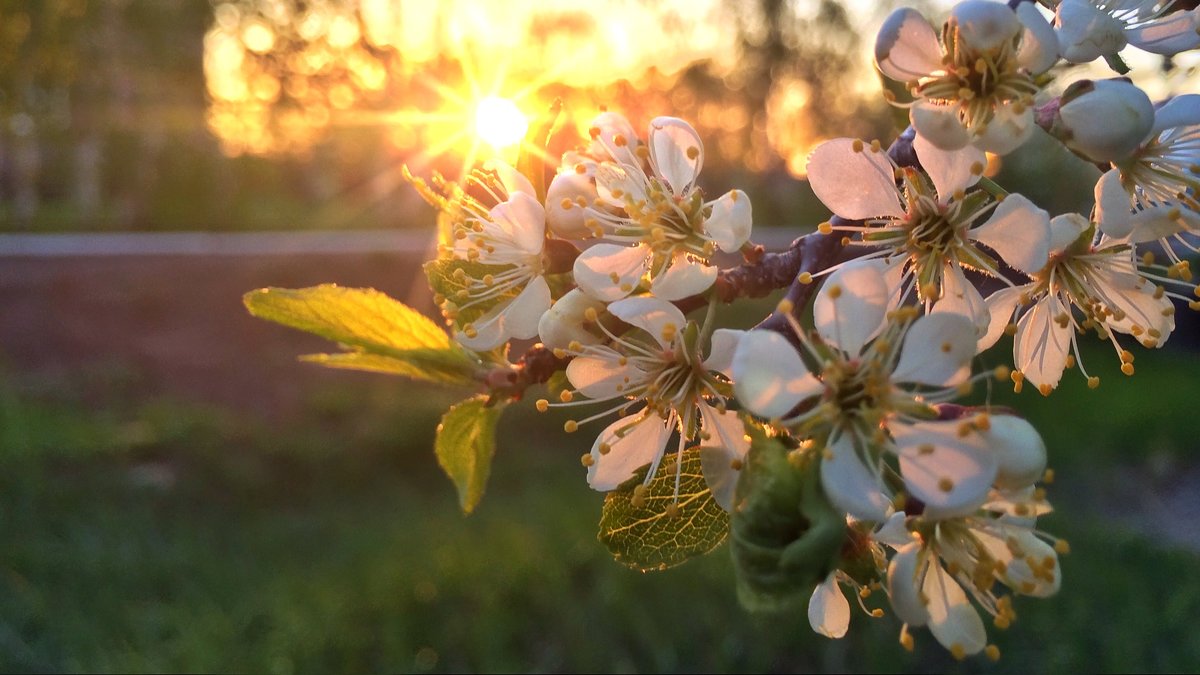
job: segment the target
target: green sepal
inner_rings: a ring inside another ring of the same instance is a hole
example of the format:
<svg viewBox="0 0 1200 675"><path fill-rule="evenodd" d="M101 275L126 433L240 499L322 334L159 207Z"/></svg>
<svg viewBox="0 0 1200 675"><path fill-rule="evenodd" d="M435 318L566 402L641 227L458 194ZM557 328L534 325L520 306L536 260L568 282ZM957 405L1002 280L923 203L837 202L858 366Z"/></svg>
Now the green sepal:
<svg viewBox="0 0 1200 675"><path fill-rule="evenodd" d="M434 449L438 464L455 485L463 514L470 514L481 500L485 490L495 449L496 427L504 407L503 402L490 405L487 395L478 395L452 406L442 418L438 426Z"/></svg>
<svg viewBox="0 0 1200 675"><path fill-rule="evenodd" d="M729 515L717 504L702 474L700 448L690 448L684 451L679 469L678 514L668 515L668 508L675 500L677 453L668 453L663 459L653 479L648 483L640 506L634 505L634 488L643 484L649 465L639 468L630 480L606 495L600 521L598 538L621 564L643 571L664 570L681 564L692 558L709 553L725 541L729 530Z"/></svg>

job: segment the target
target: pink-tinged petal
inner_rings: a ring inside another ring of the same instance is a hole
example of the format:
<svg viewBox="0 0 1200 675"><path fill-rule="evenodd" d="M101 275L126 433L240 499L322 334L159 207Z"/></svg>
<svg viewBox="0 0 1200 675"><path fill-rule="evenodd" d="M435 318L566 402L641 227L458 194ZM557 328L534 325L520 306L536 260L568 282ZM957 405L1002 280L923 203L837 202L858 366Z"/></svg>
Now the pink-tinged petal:
<svg viewBox="0 0 1200 675"><path fill-rule="evenodd" d="M622 355L609 347L595 347L586 354L578 356L571 360L565 371L568 380L576 389L589 398L599 400L605 400L625 395L629 389L645 382L648 377L647 373L630 364L621 365Z"/></svg>
<svg viewBox="0 0 1200 675"><path fill-rule="evenodd" d="M588 149L590 155L598 159L610 158L615 162L632 167L639 167L641 163L635 154L635 150L638 140L636 132L624 116L616 112L604 111L592 119L590 131L594 129L594 135ZM623 141L618 145L618 136Z"/></svg>
<svg viewBox="0 0 1200 675"><path fill-rule="evenodd" d="M1119 169L1112 169L1101 176L1094 189L1097 217L1100 230L1108 236L1118 239L1122 239L1131 233L1134 225L1131 211L1130 196L1121 183Z"/></svg>
<svg viewBox="0 0 1200 675"><path fill-rule="evenodd" d="M882 479L879 468L866 466L855 450L853 438L848 434L841 434L833 439L821 459L820 470L822 487L831 504L836 508L859 520L881 522L887 520L891 507L891 498L883 492Z"/></svg>
<svg viewBox="0 0 1200 675"><path fill-rule="evenodd" d="M1125 25L1097 8L1086 0L1062 0L1056 10L1055 25L1059 43L1059 50L1064 59L1073 63L1086 63L1105 55L1116 54L1126 45Z"/></svg>
<svg viewBox="0 0 1200 675"><path fill-rule="evenodd" d="M889 295L886 311L890 312L898 307L903 299L901 296L905 274L905 264L908 257L898 257L893 259L879 258L858 262L854 264L873 266L881 274L888 289Z"/></svg>
<svg viewBox="0 0 1200 675"><path fill-rule="evenodd" d="M471 323L475 336L470 338L465 332L460 331L456 333L455 337L462 345L473 351L482 352L488 351L500 346L508 340L508 336L504 330L504 326L502 312L507 308L507 304L499 304Z"/></svg>
<svg viewBox="0 0 1200 675"><path fill-rule="evenodd" d="M662 348L670 349L674 340L685 328L686 320L681 311L671 303L655 297L633 297L614 302L608 306L609 313L628 324L643 330L659 343Z"/></svg>
<svg viewBox="0 0 1200 675"><path fill-rule="evenodd" d="M627 296L637 287L646 270L650 253L649 248L641 245L631 247L602 243L588 248L579 255L573 265L574 278L580 289L589 295L599 300L610 302Z"/></svg>
<svg viewBox="0 0 1200 675"><path fill-rule="evenodd" d="M930 631L938 642L949 650L969 656L982 651L987 643L986 629L978 613L956 580L944 570L940 563L935 561L931 565L924 582L924 594L929 600L927 607Z"/></svg>
<svg viewBox="0 0 1200 675"><path fill-rule="evenodd" d="M956 314L941 313L927 315L916 320L908 330L901 351L901 355L892 375L892 382L909 382L937 386L953 386L963 381L970 373L969 363L975 354L977 339L974 327L968 317Z"/></svg>
<svg viewBox="0 0 1200 675"><path fill-rule="evenodd" d="M537 194L528 178L527 178L513 167L505 162L493 159L485 162L484 169L495 172L509 197L515 194L520 193L536 198Z"/></svg>
<svg viewBox="0 0 1200 675"><path fill-rule="evenodd" d="M1041 391L1048 392L1057 386L1061 378L1069 351L1072 327L1070 322L1060 323L1057 319L1069 312L1069 307L1064 307L1056 295L1051 294L1040 299L1020 318L1014 342L1014 361L1017 368L1024 374L1024 378Z"/></svg>
<svg viewBox="0 0 1200 675"><path fill-rule="evenodd" d="M1200 14L1195 9L1188 11L1179 11L1140 26L1126 29L1125 36L1129 43L1145 51L1157 54L1171 56L1200 46L1199 21Z"/></svg>
<svg viewBox="0 0 1200 675"><path fill-rule="evenodd" d="M543 276L536 276L530 281L516 298L506 308L502 316L503 328L509 338L528 339L537 336L539 323L542 317L551 308L552 296L547 283Z"/></svg>
<svg viewBox="0 0 1200 675"><path fill-rule="evenodd" d="M964 436L960 434L961 420L923 422L912 425L892 425L892 431L899 459L900 471L909 494L926 504L924 515L928 518L941 519L969 514L978 508L986 499L997 473L997 457L988 447L986 438L974 430Z"/></svg>
<svg viewBox="0 0 1200 675"><path fill-rule="evenodd" d="M981 51L989 51L1013 40L1022 29L1022 25L1013 11L1002 3L986 0L964 0L953 7L948 23L957 26L958 38L965 47Z"/></svg>
<svg viewBox="0 0 1200 675"><path fill-rule="evenodd" d="M749 332L740 339L731 364L736 396L745 408L758 416L770 419L782 417L804 400L821 395L825 386L811 374L788 340L774 331L759 330Z"/></svg>
<svg viewBox="0 0 1200 675"><path fill-rule="evenodd" d="M1016 150L1033 135L1036 125L1032 107L1017 103L1008 103L997 108L993 117L987 124L985 129L976 136L972 143L977 148L1000 155L1006 155Z"/></svg>
<svg viewBox="0 0 1200 675"><path fill-rule="evenodd" d="M734 354L740 341L749 331L723 328L714 330L711 340L711 345L708 358L702 364L705 370L712 372L718 372L732 379L732 372L731 368Z"/></svg>
<svg viewBox="0 0 1200 675"><path fill-rule="evenodd" d="M809 601L807 612L810 625L814 631L826 637L837 639L844 637L848 629L850 618L850 606L837 581L835 573L831 573L824 582L816 586Z"/></svg>
<svg viewBox="0 0 1200 675"><path fill-rule="evenodd" d="M734 190L727 193L712 203L712 211L703 226L706 233L722 251L737 252L749 239L753 223L751 205L748 197L742 190Z"/></svg>
<svg viewBox="0 0 1200 675"><path fill-rule="evenodd" d="M1035 274L1046 266L1051 248L1050 218L1047 213L1021 194L1011 194L998 205L989 219L981 226L970 231L970 237L997 252L1008 265L1027 274Z"/></svg>
<svg viewBox="0 0 1200 675"><path fill-rule="evenodd" d="M598 165L595 171L596 190L599 197L602 201L615 208L622 208L630 204L645 202L647 198L647 179L640 169L608 162Z"/></svg>
<svg viewBox="0 0 1200 675"><path fill-rule="evenodd" d="M919 627L925 625L929 619L928 612L922 598L923 579L928 567L925 563L926 559L921 541L913 541L907 545L899 549L892 559L888 567L887 578L888 595L893 609L900 620L911 627Z"/></svg>
<svg viewBox="0 0 1200 675"><path fill-rule="evenodd" d="M977 183L987 162L985 152L970 146L952 151L943 150L919 134L912 143L922 167L933 181L940 203L948 203L956 192L972 186Z"/></svg>
<svg viewBox="0 0 1200 675"><path fill-rule="evenodd" d="M589 207L597 197L596 187L592 176L571 171L559 174L553 179L547 191L546 202L546 222L551 231L557 236L568 239L582 239L594 236L592 232L584 223L589 217L585 207L579 206L577 200L582 198Z"/></svg>
<svg viewBox="0 0 1200 675"><path fill-rule="evenodd" d="M1026 488L1042 478L1047 464L1047 452L1043 439L1030 423L1016 415L996 414L989 417L989 429L981 432L988 446L997 458L996 486L1005 490L1016 490Z"/></svg>
<svg viewBox="0 0 1200 675"><path fill-rule="evenodd" d="M652 281L650 290L653 295L664 300L674 301L700 294L709 289L716 280L719 269L688 258L687 254L681 252L675 255L671 263L664 272L655 277Z"/></svg>
<svg viewBox="0 0 1200 675"><path fill-rule="evenodd" d="M674 430L669 420L664 420L654 413L647 413L619 419L601 432L591 450L592 464L588 467L587 478L590 487L598 491L610 491L632 478L638 469L649 464L656 467ZM602 447L607 447L608 452L601 452Z"/></svg>
<svg viewBox="0 0 1200 675"><path fill-rule="evenodd" d="M1017 60L1020 66L1029 72L1036 75L1046 71L1056 63L1059 57L1057 37L1052 26L1038 9L1036 3L1022 2L1016 9L1017 16L1024 28L1021 44L1017 54Z"/></svg>
<svg viewBox="0 0 1200 675"><path fill-rule="evenodd" d="M1200 94L1184 94L1173 98L1155 112L1155 118L1151 136L1156 136L1167 129L1200 125Z"/></svg>
<svg viewBox="0 0 1200 675"><path fill-rule="evenodd" d="M541 253L545 242L545 215L543 207L534 197L522 192L511 194L509 200L496 205L489 213L490 219L510 234L516 247L526 254L537 255Z"/></svg>
<svg viewBox="0 0 1200 675"><path fill-rule="evenodd" d="M675 195L682 196L693 186L703 166L703 145L699 135L691 125L681 119L670 117L658 117L651 121L649 136L650 160L658 176L664 180Z"/></svg>
<svg viewBox="0 0 1200 675"><path fill-rule="evenodd" d="M893 165L885 152L876 152L867 144L861 152L855 152L854 147L862 142L847 138L839 138L820 144L808 158L807 169L810 185L821 202L834 213L844 218L855 220L877 217L902 218L905 214L895 182Z"/></svg>
<svg viewBox="0 0 1200 675"><path fill-rule="evenodd" d="M1007 326L1011 324L1014 313L1020 303L1022 296L1033 289L1033 284L1004 288L995 292L984 301L988 307L989 321L987 329L976 345L976 354L981 353L993 346L1004 332Z"/></svg>
<svg viewBox="0 0 1200 675"><path fill-rule="evenodd" d="M931 312L935 314L946 313L965 316L971 320L978 336L985 335L990 322L989 309L980 293L966 277L958 263L950 263L943 276L942 297L934 303Z"/></svg>
<svg viewBox="0 0 1200 675"><path fill-rule="evenodd" d="M716 502L727 511L732 511L736 485L741 470L734 468L734 461L741 462L751 447L742 421L734 411L721 412L702 402L698 407L701 415L701 458L703 474Z"/></svg>
<svg viewBox="0 0 1200 675"><path fill-rule="evenodd" d="M970 143L971 135L959 119L956 108L946 105L939 105L920 100L910 110L910 120L919 137L925 138L934 146L946 151L952 151L962 149Z"/></svg>
<svg viewBox="0 0 1200 675"><path fill-rule="evenodd" d="M875 61L882 73L892 79L904 82L914 81L943 69L941 46L933 27L920 13L911 8L903 8L892 11L881 27L875 42Z"/></svg>
<svg viewBox="0 0 1200 675"><path fill-rule="evenodd" d="M860 354L865 344L877 334L885 319L890 295L885 279L877 266L851 263L840 268L827 277L813 304L814 325L825 342L837 347L851 356Z"/></svg>
<svg viewBox="0 0 1200 675"><path fill-rule="evenodd" d="M1050 220L1050 250L1051 254L1062 252L1077 241L1091 226L1090 220L1077 213L1070 213L1057 216Z"/></svg>
<svg viewBox="0 0 1200 675"><path fill-rule="evenodd" d="M1146 93L1126 80L1100 80L1081 83L1077 95L1064 102L1059 109L1059 117L1067 146L1096 162L1117 163L1131 157L1149 137L1154 124L1155 114L1153 105Z"/></svg>
<svg viewBox="0 0 1200 675"><path fill-rule="evenodd" d="M602 337L588 330L585 323L585 314L589 308L597 312L605 311L605 303L589 296L580 289L573 289L553 304L540 320L538 326L538 336L545 346L551 349L561 348L566 349L573 340L585 345L598 344L604 341Z"/></svg>
<svg viewBox="0 0 1200 675"><path fill-rule="evenodd" d="M872 534L872 539L879 543L899 549L913 542L915 538L907 527L907 514L902 511L897 511L890 516L887 521Z"/></svg>

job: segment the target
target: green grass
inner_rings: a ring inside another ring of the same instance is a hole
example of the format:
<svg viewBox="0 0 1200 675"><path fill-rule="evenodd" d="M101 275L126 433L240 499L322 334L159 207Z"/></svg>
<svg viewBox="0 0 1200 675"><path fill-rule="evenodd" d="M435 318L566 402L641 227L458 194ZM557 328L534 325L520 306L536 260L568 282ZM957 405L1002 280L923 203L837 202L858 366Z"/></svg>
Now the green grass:
<svg viewBox="0 0 1200 675"><path fill-rule="evenodd" d="M382 378L365 387L334 386L313 395L304 421L279 429L229 410L139 400L133 395L86 401L67 383L34 389L12 383L0 392L0 656L2 670L355 672L414 671L934 670L1007 672L1101 670L1189 670L1200 662L1200 586L1195 557L1112 525L1104 514L1066 493L1091 479L1144 466L1147 445L1167 449L1180 463L1195 462L1190 408L1196 373L1193 355L1163 352L1138 356L1139 374L1129 383L1111 377L1095 392L1069 379L1053 398L1027 393L1015 399L1042 430L1063 478L1051 495L1061 507L1044 526L1071 539L1073 552L1063 560L1064 586L1054 600L1018 599L1019 620L1009 632L992 631L1006 657L994 665L980 659L957 665L922 631L914 656L899 648L895 618L854 617L850 639L834 642L811 634L804 614L750 615L736 603L727 548L666 573L640 574L615 564L594 537L602 497L588 490L577 458L590 438L563 435L553 421L520 407L506 417L489 492L474 516L463 518L448 480L440 475L430 451L437 415L453 397Z"/></svg>

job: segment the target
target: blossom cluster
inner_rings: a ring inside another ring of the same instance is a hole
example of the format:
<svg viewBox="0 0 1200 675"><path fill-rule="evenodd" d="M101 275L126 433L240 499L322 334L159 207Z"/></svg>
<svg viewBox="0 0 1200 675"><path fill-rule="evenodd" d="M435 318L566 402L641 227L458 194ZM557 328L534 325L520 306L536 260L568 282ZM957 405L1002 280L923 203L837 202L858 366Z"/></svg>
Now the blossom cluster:
<svg viewBox="0 0 1200 675"><path fill-rule="evenodd" d="M875 63L883 75L905 84L911 100L889 100L909 111L913 133L901 138L916 161L902 162L879 143L841 137L816 146L807 163L811 188L834 216L809 236L832 238L853 256L792 274L792 284L816 288L809 327L803 308L785 299L774 314L784 320L745 330L720 328L721 303L738 296L736 284L721 281L720 256L742 253L751 271L763 256L750 240L753 220L749 196L735 189L711 199L699 182L705 154L700 134L684 120L659 116L641 133L619 112L603 112L593 121L586 143L564 155L544 190L503 163L484 166L462 186L421 187L449 221L450 238L429 270L444 314L460 344L496 363L508 364L505 347L515 340L538 340L563 363L559 383L536 408L584 411L565 422L567 432L602 423L582 461L590 487L604 492L620 489L646 469L632 495L635 504L655 479L666 454L699 446L705 480L717 505L737 516L747 490L738 481L752 451L747 425L757 425L818 467L820 491L866 554L868 572L838 564L815 581L807 612L814 630L833 638L846 634L850 620L849 587L863 609L870 594L881 590L901 624L901 642L912 647L910 628L924 627L956 657L999 651L989 643L982 615L1002 629L1016 619L1012 596L1046 597L1058 591L1066 542L1038 529L1037 518L1051 510L1039 481L1048 480L1047 451L1036 429L1010 410L954 405L979 381L1003 378L1050 396L1068 369L1076 368L1093 388L1100 382L1085 369L1078 344L1089 332L1112 345L1126 375L1134 374L1132 343L1156 349L1171 337L1177 305L1200 309L1188 259L1200 228L1200 95L1182 95L1157 105L1127 79L1062 81L1076 64L1104 58L1115 64L1126 44L1160 55L1200 47L1200 10L1172 11L1171 2L1075 0L1048 3L965 0L953 8L939 30L915 9L898 9L884 22L875 43ZM1090 212L1052 214L984 177L989 154L1006 155L1044 131L1101 171ZM1011 366L978 370L977 362L1005 334L1012 336ZM677 487L683 461L672 462Z"/></svg>

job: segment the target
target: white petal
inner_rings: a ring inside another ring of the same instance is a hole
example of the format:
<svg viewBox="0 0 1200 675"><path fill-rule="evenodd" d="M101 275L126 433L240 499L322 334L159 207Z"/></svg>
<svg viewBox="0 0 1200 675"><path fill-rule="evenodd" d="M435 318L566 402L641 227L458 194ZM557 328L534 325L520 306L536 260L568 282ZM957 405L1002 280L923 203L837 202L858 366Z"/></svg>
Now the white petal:
<svg viewBox="0 0 1200 675"><path fill-rule="evenodd" d="M1054 319L1070 310L1062 305L1056 295L1046 295L1020 318L1014 342L1014 363L1028 381L1040 390L1055 388L1062 376L1070 346L1071 324L1062 325Z"/></svg>
<svg viewBox="0 0 1200 675"><path fill-rule="evenodd" d="M490 219L511 234L516 245L521 251L531 255L541 254L545 240L545 216L543 208L536 198L522 192L512 194L509 200L496 205L489 214Z"/></svg>
<svg viewBox="0 0 1200 675"><path fill-rule="evenodd" d="M1134 224L1131 211L1130 196L1121 183L1119 169L1114 168L1103 174L1096 184L1094 191L1099 229L1105 234L1113 238L1122 239L1130 234Z"/></svg>
<svg viewBox="0 0 1200 675"><path fill-rule="evenodd" d="M872 534L872 539L878 542L898 549L912 543L915 539L913 535L907 528L906 523L907 515L902 511L897 511L890 516L887 521Z"/></svg>
<svg viewBox="0 0 1200 675"><path fill-rule="evenodd" d="M820 468L822 487L831 504L836 508L859 520L882 522L888 518L892 500L882 492L882 479L877 468L868 467L858 456L851 435L841 434L833 439L821 459Z"/></svg>
<svg viewBox="0 0 1200 675"><path fill-rule="evenodd" d="M916 320L907 332L898 362L892 376L893 382L910 382L938 386L954 386L969 376L969 362L974 357L977 340L973 324L966 316L945 313L927 315Z"/></svg>
<svg viewBox="0 0 1200 675"><path fill-rule="evenodd" d="M517 193L522 193L536 198L537 194L529 180L512 166L502 161L493 159L485 162L484 169L495 172L506 192L509 197Z"/></svg>
<svg viewBox="0 0 1200 675"><path fill-rule="evenodd" d="M919 137L923 137L935 146L947 151L957 150L967 146L972 138L960 120L954 107L934 104L921 100L910 109L910 120Z"/></svg>
<svg viewBox="0 0 1200 675"><path fill-rule="evenodd" d="M713 285L718 275L718 268L691 259L683 252L676 254L667 269L652 280L650 289L652 294L664 300L675 301L703 293Z"/></svg>
<svg viewBox="0 0 1200 675"><path fill-rule="evenodd" d="M573 289L552 305L538 323L538 335L545 346L552 349L559 348L566 349L573 340L583 344L598 344L605 339L585 327L585 314L589 308L602 313L606 304L589 296L579 289Z"/></svg>
<svg viewBox="0 0 1200 675"><path fill-rule="evenodd" d="M722 251L736 252L747 242L750 236L753 222L750 199L742 190L734 190L727 193L712 203L712 211L702 227Z"/></svg>
<svg viewBox="0 0 1200 675"><path fill-rule="evenodd" d="M959 39L967 47L980 51L990 51L1013 39L1023 27L1014 12L1002 3L986 0L964 0L953 7L948 24L957 25Z"/></svg>
<svg viewBox="0 0 1200 675"><path fill-rule="evenodd" d="M893 609L900 620L909 626L916 627L925 625L929 618L928 612L922 600L923 575L927 568L922 563L923 545L919 540L911 543L899 549L892 559L888 567L887 578L888 595Z"/></svg>
<svg viewBox="0 0 1200 675"><path fill-rule="evenodd" d="M1036 75L1046 71L1057 62L1059 55L1057 37L1051 25L1038 9L1036 3L1022 2L1015 11L1025 30L1017 56L1018 63L1026 70Z"/></svg>
<svg viewBox="0 0 1200 675"><path fill-rule="evenodd" d="M920 13L911 8L902 8L894 11L887 17L877 36L875 46L875 59L880 71L891 79L907 82L919 79L943 69L941 47L933 27Z"/></svg>
<svg viewBox="0 0 1200 675"><path fill-rule="evenodd" d="M647 200L647 178L639 168L605 162L596 167L595 173L596 189L600 199L616 208L623 208L629 204L639 203Z"/></svg>
<svg viewBox="0 0 1200 675"><path fill-rule="evenodd" d="M814 631L826 637L837 639L843 637L848 629L850 618L850 606L837 581L835 573L831 573L824 582L816 586L809 602L807 611L810 625Z"/></svg>
<svg viewBox="0 0 1200 675"><path fill-rule="evenodd" d="M1165 130L1173 128L1200 125L1200 94L1184 94L1173 98L1156 111L1152 135L1156 136Z"/></svg>
<svg viewBox="0 0 1200 675"><path fill-rule="evenodd" d="M1047 212L1039 208L1027 198L1019 194L1011 194L997 206L989 219L981 226L970 231L969 236L997 252L1009 266L1029 274L1038 273L1047 263L1050 250L1050 219Z"/></svg>
<svg viewBox="0 0 1200 675"><path fill-rule="evenodd" d="M1061 583L1061 573L1057 554L1052 547L1038 538L1027 528L1016 526L1009 526L996 533L979 530L972 530L977 538L993 558L1004 563L1004 573L996 575L1016 593L1037 597L1048 597L1056 593ZM1020 556L1014 554L1011 544L1015 544ZM1046 560L1053 561L1049 569L1045 565ZM1048 571L1051 579L1045 579ZM1034 574L1034 565L1038 571Z"/></svg>
<svg viewBox="0 0 1200 675"><path fill-rule="evenodd" d="M634 152L638 141L636 132L626 118L622 114L606 111L598 114L591 122L590 129L594 134L587 152L596 159L610 158L619 163L631 167L640 167L640 161ZM623 139L623 145L617 145L617 136Z"/></svg>
<svg viewBox="0 0 1200 675"><path fill-rule="evenodd" d="M1000 155L1006 155L1016 150L1033 135L1036 125L1032 107L1010 102L997 108L992 119L988 122L985 129L978 133L973 143L977 148Z"/></svg>
<svg viewBox="0 0 1200 675"><path fill-rule="evenodd" d="M1088 220L1078 213L1070 213L1057 216L1050 220L1050 252L1055 253L1062 252L1077 241L1083 233L1089 229L1091 224ZM1126 210L1128 210L1128 202L1126 199L1123 203Z"/></svg>
<svg viewBox="0 0 1200 675"><path fill-rule="evenodd" d="M614 302L608 306L609 313L621 320L645 331L665 349L671 348L675 337L685 329L686 319L680 310L669 302L653 297L633 297Z"/></svg>
<svg viewBox="0 0 1200 675"><path fill-rule="evenodd" d="M650 464L656 466L674 429L670 423L653 413L619 419L601 432L591 450L593 461L587 472L588 485L597 491L611 491L630 479L640 467ZM609 449L608 453L601 453L599 448L606 443Z"/></svg>
<svg viewBox="0 0 1200 675"><path fill-rule="evenodd" d="M592 246L581 253L576 259L573 266L574 278L580 289L594 298L608 302L614 301L629 295L638 285L646 269L650 252L648 248L641 245L630 247L604 243ZM617 275L614 281L612 274Z"/></svg>
<svg viewBox="0 0 1200 675"><path fill-rule="evenodd" d="M988 446L997 458L996 486L1002 489L1013 490L1025 488L1040 480L1045 470L1047 461L1046 447L1040 435L1030 423L1015 415L996 414L989 416L989 429L981 432Z"/></svg>
<svg viewBox="0 0 1200 675"><path fill-rule="evenodd" d="M658 117L651 121L649 136L650 160L658 175L665 181L676 196L682 196L692 187L703 165L703 144L698 134L692 126L681 119L670 117Z"/></svg>
<svg viewBox="0 0 1200 675"><path fill-rule="evenodd" d="M1200 34L1198 34L1198 14L1196 10L1175 12L1159 19L1139 26L1126 29L1125 35L1129 43L1143 50L1160 55L1174 55L1200 46Z"/></svg>
<svg viewBox="0 0 1200 675"><path fill-rule="evenodd" d="M978 613L958 583L943 568L940 563L935 561L931 565L924 582L924 594L928 599L929 630L944 648L954 651L961 649L964 655L973 655L984 649L987 641L986 630Z"/></svg>
<svg viewBox="0 0 1200 675"><path fill-rule="evenodd" d="M1138 210L1131 217L1131 231L1122 241L1136 244L1156 241L1189 230L1195 231L1200 224L1200 214L1185 208L1165 205Z"/></svg>
<svg viewBox="0 0 1200 675"><path fill-rule="evenodd" d="M542 317L551 307L551 292L544 277L536 275L508 306L504 312L502 319L504 332L511 338L528 339L537 336L539 323Z"/></svg>
<svg viewBox="0 0 1200 675"><path fill-rule="evenodd" d="M723 328L714 330L711 339L711 344L708 358L702 363L705 370L723 374L732 379L731 368L734 354L740 341L749 331Z"/></svg>
<svg viewBox="0 0 1200 675"><path fill-rule="evenodd" d="M1059 114L1063 128L1070 133L1065 143L1071 148L1098 162L1117 162L1130 156L1148 137L1154 124L1155 115L1153 105L1146 94L1138 87L1124 80L1100 80L1091 83L1091 89L1073 98L1061 106Z"/></svg>
<svg viewBox="0 0 1200 675"><path fill-rule="evenodd" d="M959 434L962 422L956 420L936 422L923 422L912 425L893 425L892 432L896 442L900 468L908 493L926 504L925 517L941 519L969 514L975 510L985 501L997 473L997 457L990 451L985 437L973 430L965 436Z"/></svg>
<svg viewBox="0 0 1200 675"><path fill-rule="evenodd" d="M822 394L825 388L809 371L791 344L786 338L772 331L759 330L749 332L740 339L731 364L736 396L744 407L755 414L768 419L780 418L804 400Z"/></svg>
<svg viewBox="0 0 1200 675"><path fill-rule="evenodd" d="M854 152L855 139L839 138L820 144L808 158L807 171L811 188L824 205L837 215L852 220L858 220L875 217L901 217L905 215L895 183L893 167L885 152L874 152L868 144L861 152Z"/></svg>
<svg viewBox="0 0 1200 675"><path fill-rule="evenodd" d="M582 197L589 206L597 197L596 187L592 176L570 170L556 176L551 182L546 195L546 222L551 231L560 237L568 239L584 239L594 235L584 224L588 217L587 211L575 201Z"/></svg>
<svg viewBox="0 0 1200 675"><path fill-rule="evenodd" d="M700 443L703 474L716 502L727 511L732 511L736 486L740 471L733 468L733 462L744 458L750 447L750 442L746 435L743 423L736 412L729 411L722 413L708 405L703 403L698 406L702 420L701 431L709 437Z"/></svg>
<svg viewBox="0 0 1200 675"><path fill-rule="evenodd" d="M591 399L604 400L622 396L630 387L643 383L647 378L647 373L630 364L622 366L620 362L623 355L607 347L596 347L591 353L573 358L566 368L566 375L572 386Z"/></svg>
<svg viewBox="0 0 1200 675"><path fill-rule="evenodd" d="M977 337L984 335L988 328L990 321L989 309L976 287L967 279L958 263L950 263L943 276L942 295L933 305L931 313L946 313L966 316L975 327Z"/></svg>
<svg viewBox="0 0 1200 675"><path fill-rule="evenodd" d="M1147 281L1135 287L1127 287L1122 284L1105 284L1102 290L1106 298L1108 307L1123 314L1121 320L1111 317L1105 322L1110 328L1119 332L1137 335L1145 346L1147 340L1153 340L1154 346L1161 346L1173 331L1175 326L1171 300L1166 296L1155 298L1155 285Z"/></svg>
<svg viewBox="0 0 1200 675"><path fill-rule="evenodd" d="M1022 295L1032 290L1033 284L1004 288L994 293L986 299L989 316L989 325L983 336L977 341L976 352L981 353L993 346L1004 332L1007 326L1012 322L1013 314L1019 304Z"/></svg>
<svg viewBox="0 0 1200 675"><path fill-rule="evenodd" d="M981 150L968 146L952 151L943 150L933 144L925 137L918 135L913 143L913 147L922 166L933 182L940 202L944 204L949 202L954 194L959 190L964 190L978 182L982 174L973 172L972 168L978 168L981 173L987 162L985 153Z"/></svg>
<svg viewBox="0 0 1200 675"><path fill-rule="evenodd" d="M839 348L851 356L857 356L869 340L877 334L885 319L890 294L884 278L877 266L857 264L848 264L830 274L816 297L813 307L814 325L825 342Z"/></svg>
<svg viewBox="0 0 1200 675"><path fill-rule="evenodd" d="M475 331L475 337L468 337L465 332L458 331L455 336L458 341L469 349L479 352L489 351L503 344L509 339L504 329L502 313L507 308L507 304L501 304L494 307L486 313L471 323Z"/></svg>
<svg viewBox="0 0 1200 675"><path fill-rule="evenodd" d="M1126 45L1124 24L1100 10L1085 0L1063 0L1057 7L1055 24L1059 43L1059 50L1065 60L1075 63L1086 63L1105 55L1115 54Z"/></svg>

